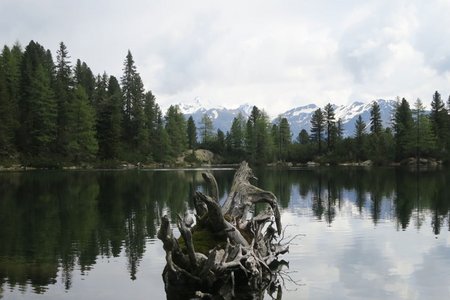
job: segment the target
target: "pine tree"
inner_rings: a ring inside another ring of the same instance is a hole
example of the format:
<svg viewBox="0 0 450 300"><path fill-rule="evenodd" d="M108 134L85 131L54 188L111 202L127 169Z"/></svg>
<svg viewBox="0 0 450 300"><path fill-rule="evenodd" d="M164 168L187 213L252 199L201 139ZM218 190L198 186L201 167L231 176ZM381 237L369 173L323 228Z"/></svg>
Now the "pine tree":
<svg viewBox="0 0 450 300"><path fill-rule="evenodd" d="M322 152L322 138L324 130L325 124L325 119L321 109L320 108L315 111L314 111L313 115L311 119L311 140L315 142L317 144L318 148L318 154L320 155Z"/></svg>
<svg viewBox="0 0 450 300"><path fill-rule="evenodd" d="M16 154L16 132L18 128L19 113L18 109L20 76L20 64L22 56L22 52L20 46L16 44L11 50L6 46L4 47L2 52L0 55L0 135L0 159L5 158L9 159Z"/></svg>
<svg viewBox="0 0 450 300"><path fill-rule="evenodd" d="M128 51L124 64L124 73L121 79L123 97L124 101L123 132L125 141L128 147L126 152L132 152L134 158L139 160L144 159L148 159L148 131L145 126L144 105L144 101L145 97L143 84L139 73L137 73L135 64L131 52Z"/></svg>
<svg viewBox="0 0 450 300"><path fill-rule="evenodd" d="M154 157L155 147L158 131L157 133L158 121L158 114L160 111L158 104L156 103L156 99L152 92L148 91L145 95L144 107L145 121L145 127L148 133L148 143L149 147L148 152L149 157Z"/></svg>
<svg viewBox="0 0 450 300"><path fill-rule="evenodd" d="M273 124L272 129L272 134L273 140L276 150L278 154L278 160L285 161L288 157L289 149L291 142L291 133L289 124L287 118L278 118L278 124Z"/></svg>
<svg viewBox="0 0 450 300"><path fill-rule="evenodd" d="M52 87L53 77L53 62L50 52L45 50L40 44L30 41L25 49L20 67L20 82L19 89L20 93L19 102L19 109L20 123L17 135L17 144L20 152L27 158L45 159L49 157L55 143L57 124L56 125L57 111L55 97Z"/></svg>
<svg viewBox="0 0 450 300"><path fill-rule="evenodd" d="M24 152L32 157L36 157L48 160L52 152L52 147L56 139L57 119L57 104L55 100L53 91L51 87L51 81L48 73L42 65L38 65L32 79L29 94L30 98L28 103L30 112L29 118L24 124L29 133L27 147Z"/></svg>
<svg viewBox="0 0 450 300"><path fill-rule="evenodd" d="M192 116L191 115L188 119L187 124L187 129L188 147L190 149L195 149L197 142L197 129L194 121Z"/></svg>
<svg viewBox="0 0 450 300"><path fill-rule="evenodd" d="M370 112L370 130L372 134L374 134L379 135L382 131L383 129L381 119L381 115L380 108L377 102L375 100L372 104Z"/></svg>
<svg viewBox="0 0 450 300"><path fill-rule="evenodd" d="M171 160L170 154L172 153L169 136L164 126L163 118L162 117L162 113L157 105L156 116L156 133L155 138L153 142L153 154L155 162L166 162Z"/></svg>
<svg viewBox="0 0 450 300"><path fill-rule="evenodd" d="M73 93L73 82L72 71L69 59L68 51L64 43L61 42L57 51L56 71L55 94L58 105L57 138L57 151L64 156L68 156L68 145L70 142L70 138L68 134L70 130L67 123L68 117L68 108L74 96Z"/></svg>
<svg viewBox="0 0 450 300"><path fill-rule="evenodd" d="M205 146L209 145L213 140L214 138L214 129L211 117L207 114L203 114L200 124L200 128L199 128L202 141L202 144Z"/></svg>
<svg viewBox="0 0 450 300"><path fill-rule="evenodd" d="M94 103L94 95L96 84L96 79L91 70L87 65L85 62L81 62L79 58L77 60L74 71L74 83L77 85L82 86L85 90L89 100ZM96 104L92 103L95 108Z"/></svg>
<svg viewBox="0 0 450 300"><path fill-rule="evenodd" d="M410 155L413 154L414 144L413 122L412 113L410 109L409 104L404 97L397 106L394 117L394 121L393 128L395 133L394 137L396 142L396 155L398 160L404 159Z"/></svg>
<svg viewBox="0 0 450 300"><path fill-rule="evenodd" d="M364 121L362 119L361 115L359 115L358 118L355 123L355 141L356 155L356 159L360 161L364 159L365 140L366 136L366 125Z"/></svg>
<svg viewBox="0 0 450 300"><path fill-rule="evenodd" d="M165 128L169 138L169 156L171 159L175 159L179 156L186 150L187 146L187 130L186 121L178 106L170 106L167 111L166 116L166 124Z"/></svg>
<svg viewBox="0 0 450 300"><path fill-rule="evenodd" d="M436 91L433 96L433 99L431 103L431 107L430 118L432 129L437 139L437 144L439 151L441 155L446 152L446 146L448 135L448 113L445 107L444 103L441 98L441 95Z"/></svg>
<svg viewBox="0 0 450 300"><path fill-rule="evenodd" d="M240 112L237 117L234 118L231 127L230 132L230 136L231 150L236 156L240 157L244 155L244 148L245 126L245 120L242 114Z"/></svg>
<svg viewBox="0 0 450 300"><path fill-rule="evenodd" d="M333 106L329 103L324 107L323 114L326 123L325 130L327 147L327 151L331 151L333 149L337 133L336 129L335 120L335 114Z"/></svg>
<svg viewBox="0 0 450 300"><path fill-rule="evenodd" d="M432 130L430 121L429 117L425 113L425 108L420 99L418 98L415 103L413 112L415 117L414 129L416 141L416 158L434 156L436 149L436 138Z"/></svg>
<svg viewBox="0 0 450 300"><path fill-rule="evenodd" d="M87 94L82 86L76 86L74 92L74 99L69 103L67 115L67 123L69 131L69 135L68 154L71 160L76 163L85 162L91 160L96 156L98 148L98 143L96 138L95 123L95 114L94 109L90 103Z"/></svg>
<svg viewBox="0 0 450 300"><path fill-rule="evenodd" d="M309 143L310 142L310 138L308 132L304 129L302 129L299 134L297 138L297 142L302 145L305 145Z"/></svg>
<svg viewBox="0 0 450 300"><path fill-rule="evenodd" d="M117 80L114 76L108 77L105 73L102 77L98 76L94 96L95 101L97 104L97 128L98 148L99 146L98 154L99 158L105 160L114 160L119 159L121 151L121 139L122 99L121 90Z"/></svg>

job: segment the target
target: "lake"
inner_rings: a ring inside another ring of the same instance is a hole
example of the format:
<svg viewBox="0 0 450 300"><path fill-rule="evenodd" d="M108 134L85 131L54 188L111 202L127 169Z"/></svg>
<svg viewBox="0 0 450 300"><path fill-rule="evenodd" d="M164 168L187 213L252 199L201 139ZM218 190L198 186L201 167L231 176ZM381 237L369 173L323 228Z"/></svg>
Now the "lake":
<svg viewBox="0 0 450 300"><path fill-rule="evenodd" d="M0 299L166 299L161 275L165 262L162 244L156 237L160 217L165 214L174 219L176 214L192 208L190 197L194 191L206 189L199 170L134 170L130 171L37 171L0 173ZM288 236L300 235L292 242L289 253L281 257L289 262L282 299L450 299L450 171L446 169L420 172L391 168L305 168L293 170L256 170L258 186L275 193L282 209L282 222ZM218 181L221 199L225 198L232 182L234 170L212 170Z"/></svg>

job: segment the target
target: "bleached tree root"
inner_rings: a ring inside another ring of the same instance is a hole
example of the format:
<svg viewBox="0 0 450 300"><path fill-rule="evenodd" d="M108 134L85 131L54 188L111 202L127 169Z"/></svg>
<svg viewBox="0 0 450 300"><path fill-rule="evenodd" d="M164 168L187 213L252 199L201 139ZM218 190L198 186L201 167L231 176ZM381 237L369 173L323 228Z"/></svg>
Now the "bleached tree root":
<svg viewBox="0 0 450 300"><path fill-rule="evenodd" d="M275 293L277 299L282 295L276 275L287 262L278 260L278 256L287 252L289 247L276 242L281 233L281 218L276 196L272 193L254 186L248 181L255 176L246 162L242 162L235 174L229 195L222 206L219 203L219 190L214 176L210 172L202 174L208 186L209 195L198 192L194 195L196 225L192 227L192 217L188 214L178 216L176 222L181 237L175 239L167 216L162 217L158 237L163 243L163 247L166 253L166 266L163 272L163 277L168 299L232 299L237 298L263 299L266 292ZM266 209L255 215L255 207L259 203L266 203Z"/></svg>

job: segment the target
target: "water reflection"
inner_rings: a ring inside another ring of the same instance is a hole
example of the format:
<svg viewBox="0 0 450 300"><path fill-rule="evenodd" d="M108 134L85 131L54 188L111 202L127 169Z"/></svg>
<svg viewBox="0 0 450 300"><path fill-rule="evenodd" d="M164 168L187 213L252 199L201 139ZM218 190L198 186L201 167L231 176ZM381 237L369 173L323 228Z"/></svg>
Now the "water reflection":
<svg viewBox="0 0 450 300"><path fill-rule="evenodd" d="M132 281L139 276L140 264L148 246L148 240L156 236L160 215L168 213L173 220L176 213L192 207L190 196L195 191L205 189L200 171L173 171L59 172L0 173L0 298L5 287L22 291L31 288L34 293L41 294L58 281L62 281L65 289L70 291L75 270L85 273L93 268L100 257L118 257L124 253L127 261L126 269ZM393 221L397 230L401 231L411 227L432 232L437 236L444 230L450 230L450 194L446 185L450 180L450 173L446 170L416 172L390 168L369 170L354 168L320 168L299 170L257 170L258 185L267 190L271 190L278 196L282 208L287 211L311 214L312 218L332 226L340 214L352 207L356 208L354 217L369 219L375 226L384 221ZM225 198L232 181L233 171L213 171L220 187L221 199Z"/></svg>

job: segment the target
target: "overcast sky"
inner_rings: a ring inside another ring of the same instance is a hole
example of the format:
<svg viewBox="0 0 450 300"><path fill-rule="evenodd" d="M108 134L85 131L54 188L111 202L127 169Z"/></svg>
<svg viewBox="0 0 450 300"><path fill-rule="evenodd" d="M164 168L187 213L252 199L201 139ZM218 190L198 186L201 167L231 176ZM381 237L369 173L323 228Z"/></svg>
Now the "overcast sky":
<svg viewBox="0 0 450 300"><path fill-rule="evenodd" d="M440 91L446 101L450 92L450 0L415 1L411 0L341 1L302 1L298 0L284 1L212 1L95 0L0 0L0 37L2 44L12 45L17 40L25 47L31 39L50 49L54 55L60 41L64 41L74 62L78 58L87 63L95 73L106 72L117 77L121 77L124 58L130 48L147 90L152 90L163 107L173 103L190 102L197 98L204 103L234 107L244 103L254 104L274 115L296 106L314 103L322 106L327 103L346 104L357 100L365 102L380 98L393 99L397 96L406 97L412 104L418 96L428 105L435 90Z"/></svg>

